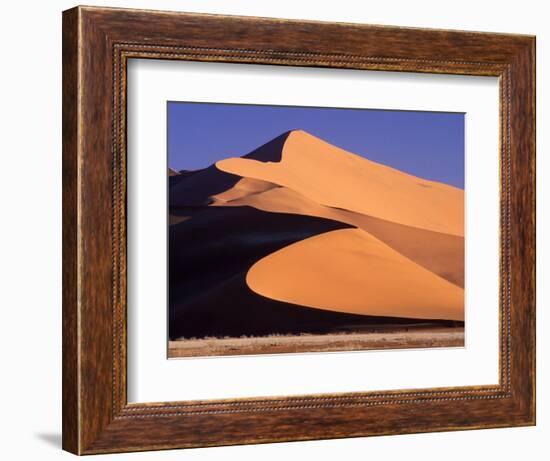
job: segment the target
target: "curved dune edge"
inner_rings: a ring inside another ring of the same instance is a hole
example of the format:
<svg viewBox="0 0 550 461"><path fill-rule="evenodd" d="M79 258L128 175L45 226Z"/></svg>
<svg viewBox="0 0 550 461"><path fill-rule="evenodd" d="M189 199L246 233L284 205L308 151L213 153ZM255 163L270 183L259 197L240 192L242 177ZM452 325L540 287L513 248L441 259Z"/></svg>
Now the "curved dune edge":
<svg viewBox="0 0 550 461"><path fill-rule="evenodd" d="M362 229L414 262L460 287L464 288L464 241L462 237L416 228L340 209L320 205L295 191L285 187L279 187L267 182L262 182L245 178L240 181L231 189L213 197L213 206L250 206L263 211L304 215L320 217L346 223Z"/></svg>
<svg viewBox="0 0 550 461"><path fill-rule="evenodd" d="M251 267L246 276L246 281L250 289L260 295L280 301L331 311L366 315L464 321L464 290L419 266L361 229L343 229L329 232L305 239L266 256Z"/></svg>
<svg viewBox="0 0 550 461"><path fill-rule="evenodd" d="M320 204L340 208L406 225L459 236L464 236L464 191L446 184L425 180L372 161L351 153L325 142L303 131L293 131L287 137L283 147L281 160L277 162L260 161L249 158L229 158L216 162L216 168L224 172L243 177L252 178L265 181L292 189Z"/></svg>
<svg viewBox="0 0 550 461"><path fill-rule="evenodd" d="M260 195L271 190L281 188L278 185L265 181L252 178L245 178L240 179L234 186L218 194L211 196L212 201L211 205L223 205L231 203L234 206L239 206L243 204L239 201L247 199L253 196Z"/></svg>

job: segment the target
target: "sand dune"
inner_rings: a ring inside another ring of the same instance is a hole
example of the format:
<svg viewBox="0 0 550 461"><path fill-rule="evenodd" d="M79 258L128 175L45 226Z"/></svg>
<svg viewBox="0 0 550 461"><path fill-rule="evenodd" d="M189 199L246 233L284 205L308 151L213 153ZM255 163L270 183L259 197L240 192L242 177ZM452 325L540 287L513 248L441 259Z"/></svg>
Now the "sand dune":
<svg viewBox="0 0 550 461"><path fill-rule="evenodd" d="M390 316L464 321L464 291L404 257L363 230L357 229L344 229L329 232L297 242L267 256L255 264L248 272L246 280L249 287L258 294L273 299L306 306L347 313L377 316Z"/></svg>
<svg viewBox="0 0 550 461"><path fill-rule="evenodd" d="M197 206L209 206L212 202L212 196L230 189L238 183L242 178L238 176L219 170L214 164L210 167L197 171L193 174L185 176L181 175L170 177L169 198L170 207Z"/></svg>
<svg viewBox="0 0 550 461"><path fill-rule="evenodd" d="M302 131L291 131L280 136L242 157L227 158L199 171L169 171L170 337L232 336L356 331L379 324L445 324L464 321L464 192L451 186L415 177L342 150Z"/></svg>
<svg viewBox="0 0 550 461"><path fill-rule="evenodd" d="M258 179L293 189L317 203L343 209L418 228L460 236L464 236L464 194L462 190L445 184L425 180L368 160L327 143L303 131L289 132L283 145L280 161L260 161L251 157L229 158L216 162L216 167L220 170L237 176Z"/></svg>
<svg viewBox="0 0 550 461"><path fill-rule="evenodd" d="M235 196L244 195L254 191L254 184L260 184L266 182L256 179L224 171L215 164L203 169L192 171L181 171L176 175L169 175L169 201L170 207L205 206L212 204L216 195L224 193L235 194ZM280 162L284 145L289 133L285 133L261 146L243 157L243 159L255 162Z"/></svg>
<svg viewBox="0 0 550 461"><path fill-rule="evenodd" d="M334 220L353 225L365 230L394 249L413 261L443 278L459 286L464 288L464 239L460 237L407 226L345 210L320 205L297 192L285 187L278 187L270 183L244 178L231 189L213 197L213 206L250 206L265 211L315 216Z"/></svg>
<svg viewBox="0 0 550 461"><path fill-rule="evenodd" d="M282 189L281 186L266 181L250 178L242 178L231 188L221 193L212 196L212 205L229 205L234 206L247 205L254 202L253 196L262 195L266 192L275 189ZM265 210L268 211L276 211L274 210ZM256 208L262 209L260 206Z"/></svg>
<svg viewBox="0 0 550 461"><path fill-rule="evenodd" d="M257 336L273 334L289 334L355 331L362 328L376 328L384 324L397 325L420 323L408 319L358 315L320 309L315 309L261 296L250 289L246 282L246 274L253 265L269 254L312 236L339 229L350 228L347 224L321 218L291 214L266 212L249 207L193 207L193 208L173 210L178 218L187 218L184 222L169 227L169 338L217 336Z"/></svg>

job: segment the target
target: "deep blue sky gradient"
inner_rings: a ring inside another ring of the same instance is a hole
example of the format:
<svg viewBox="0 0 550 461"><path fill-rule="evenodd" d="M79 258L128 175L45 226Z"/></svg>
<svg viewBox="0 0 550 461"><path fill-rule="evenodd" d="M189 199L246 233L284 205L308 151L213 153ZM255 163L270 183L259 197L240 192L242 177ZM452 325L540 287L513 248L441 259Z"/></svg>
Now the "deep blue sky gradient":
<svg viewBox="0 0 550 461"><path fill-rule="evenodd" d="M334 145L372 160L423 178L442 182L464 189L464 113L456 113L303 107L232 104L168 102L168 165L175 170L192 170L206 167L221 159L244 155L286 131L294 129L302 129Z"/></svg>

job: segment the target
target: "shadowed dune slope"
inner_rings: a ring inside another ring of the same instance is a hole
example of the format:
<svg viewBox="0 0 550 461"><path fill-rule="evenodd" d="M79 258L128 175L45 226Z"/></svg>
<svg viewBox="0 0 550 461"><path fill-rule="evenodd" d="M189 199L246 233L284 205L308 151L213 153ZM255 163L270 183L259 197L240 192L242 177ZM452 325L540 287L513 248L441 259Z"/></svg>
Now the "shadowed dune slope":
<svg viewBox="0 0 550 461"><path fill-rule="evenodd" d="M246 280L251 290L269 298L306 306L355 314L453 320L464 321L464 291L456 286L407 259L361 229L344 229L326 233L297 242L267 256L258 262L249 270Z"/></svg>
<svg viewBox="0 0 550 461"><path fill-rule="evenodd" d="M229 158L216 162L216 166L219 170L238 176L259 179L292 189L320 204L343 209L414 227L460 236L464 236L464 192L460 189L444 184L419 178L368 160L327 143L303 131L297 130L289 133L283 145L281 160L277 162L265 162L243 157Z"/></svg>
<svg viewBox="0 0 550 461"><path fill-rule="evenodd" d="M220 170L214 165L213 165L181 179L180 176L174 176L168 191L170 207L195 206L206 206L212 203L212 196L232 188L241 178L237 175L230 174Z"/></svg>
<svg viewBox="0 0 550 461"><path fill-rule="evenodd" d="M345 331L385 324L408 324L425 323L423 319L415 320L402 318L372 317L311 308L261 296L250 289L246 283L246 273L255 263L271 253L312 236L339 229L350 228L347 224L315 217L266 212L249 207L210 207L206 208L186 208L172 209L176 216L187 220L169 227L169 334L172 339L183 337L225 336L314 333Z"/></svg>
<svg viewBox="0 0 550 461"><path fill-rule="evenodd" d="M215 165L210 165L212 166L192 172L180 172L178 176L170 177L169 188L169 202L170 206L180 207L187 206L203 206L211 204L213 201L212 197L234 187L238 182L242 180L242 175L224 171ZM285 133L254 150L241 158L247 161L262 163L280 162L284 145L289 133ZM252 182L255 180L251 179L248 181Z"/></svg>

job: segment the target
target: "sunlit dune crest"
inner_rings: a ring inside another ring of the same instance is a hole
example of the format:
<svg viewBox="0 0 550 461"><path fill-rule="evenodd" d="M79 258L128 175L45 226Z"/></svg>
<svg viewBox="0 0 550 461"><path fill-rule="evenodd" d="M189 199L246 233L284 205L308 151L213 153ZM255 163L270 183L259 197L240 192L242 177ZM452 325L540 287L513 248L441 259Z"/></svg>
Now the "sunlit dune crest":
<svg viewBox="0 0 550 461"><path fill-rule="evenodd" d="M255 196L273 189L279 188L280 186L269 182L252 178L242 178L231 188L221 193L211 197L213 205L225 205L229 203L238 204L241 199L249 199Z"/></svg>
<svg viewBox="0 0 550 461"><path fill-rule="evenodd" d="M463 190L444 184L419 178L353 154L332 145L301 130L289 132L282 146L282 155L280 161L262 161L244 157L230 158L216 162L216 167L221 171L245 178L253 178L289 188L320 204L347 210L410 226L458 236L464 236L464 194Z"/></svg>
<svg viewBox="0 0 550 461"><path fill-rule="evenodd" d="M247 275L247 284L253 291L263 296L295 304L340 312L368 315L451 320L464 321L464 290L439 277L404 257L363 230L357 229L342 229L311 237L286 247L265 257L252 266Z"/></svg>

